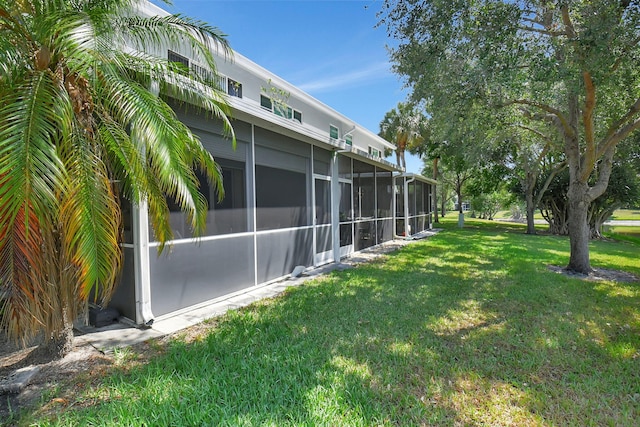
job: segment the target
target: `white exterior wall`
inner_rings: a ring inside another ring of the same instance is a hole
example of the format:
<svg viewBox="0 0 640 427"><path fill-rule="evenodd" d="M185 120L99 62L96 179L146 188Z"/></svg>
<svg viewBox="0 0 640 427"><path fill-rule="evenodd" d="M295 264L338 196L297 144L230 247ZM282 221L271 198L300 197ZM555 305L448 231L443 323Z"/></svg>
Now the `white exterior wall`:
<svg viewBox="0 0 640 427"><path fill-rule="evenodd" d="M265 128L312 143L328 144L352 151L379 164L392 167L399 171L403 170L383 159L368 155L369 147L373 147L384 156L385 150L394 150L395 146L382 138L370 130L366 129L279 77L236 52L226 56L223 51L216 51L216 64L218 74L234 80L242 85L242 98L228 96L228 102L234 110L233 116L241 119L262 120L266 123L260 123ZM260 106L260 95L272 96L267 91L271 85L289 95L281 98L287 105L302 113L302 123L281 117ZM168 46L159 48L151 54L166 56L168 48L182 55L200 66L202 62L193 57L193 53L184 46ZM141 12L146 15L167 15L166 11L149 3L148 8ZM339 140L330 140L329 133L330 124L337 127L339 132ZM353 147L345 146L345 136L348 132L352 136Z"/></svg>
<svg viewBox="0 0 640 427"><path fill-rule="evenodd" d="M395 147L375 134L239 54L228 57L217 55L217 73L242 85L242 97L228 95L237 134L238 146L232 151L228 139L221 132L220 122L175 109L179 118L197 134L217 159L241 163L245 192L242 196L246 203L239 212L247 219L244 229L212 233L197 239L186 234L169 243L173 249L159 258L155 252L157 243L149 240L144 205L136 209L137 220L134 224L134 241L126 247L135 256L129 260L128 274L114 299L120 309L138 323L148 323L156 316L171 315L176 312L207 304L216 299L282 278L298 265L309 267L340 260L342 256L393 238L394 208L387 204L384 215L377 209L384 206L379 201L395 199L395 189L389 199L377 188L394 188L392 174L401 170L394 164L368 154L369 146L382 152ZM305 190L296 189L298 195L304 193L306 200L300 224L260 227L258 214L271 207L259 204L256 197L262 194L255 178L259 171L271 167L281 171L302 173ZM269 85L285 92L281 100L302 114L302 122L279 116L261 106L260 95L271 96ZM317 222L318 203L316 189L325 190L328 182L330 195L330 222ZM169 49L200 65L184 47L158 46L150 54L166 56ZM165 11L149 4L145 15L165 15ZM216 216L232 212L214 211L209 214L215 229ZM345 160L351 165L347 175L338 172ZM176 227L182 224L179 214L172 213L172 224ZM330 125L338 127L338 139L330 138ZM344 213L339 203L346 197L351 207ZM346 133L352 136L353 147L345 144ZM343 229L348 230L349 242L342 242ZM357 198L364 200L367 195L368 209ZM342 185L347 185L349 190L342 194ZM316 164L324 159L327 168Z"/></svg>

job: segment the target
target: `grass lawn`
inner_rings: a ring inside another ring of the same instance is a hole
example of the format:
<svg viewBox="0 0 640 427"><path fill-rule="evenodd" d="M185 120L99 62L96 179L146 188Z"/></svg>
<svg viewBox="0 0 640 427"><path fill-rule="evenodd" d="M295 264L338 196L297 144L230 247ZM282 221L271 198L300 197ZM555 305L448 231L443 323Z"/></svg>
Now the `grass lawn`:
<svg viewBox="0 0 640 427"><path fill-rule="evenodd" d="M610 219L615 220L640 220L640 210L623 209L619 209L614 212ZM497 213L496 212L495 219L510 219L512 214L510 210L504 210ZM544 219L541 214L539 209L536 209L534 216L535 220L540 220ZM454 211L450 214L456 215L458 214Z"/></svg>
<svg viewBox="0 0 640 427"><path fill-rule="evenodd" d="M608 226L604 225L604 236L615 239L621 241L625 241L635 243L640 245L640 226Z"/></svg>
<svg viewBox="0 0 640 427"><path fill-rule="evenodd" d="M47 410L37 410L18 421L22 425L231 426L343 426L484 425L633 426L640 420L640 283L590 282L551 272L546 266L567 264L569 243L565 237L523 235L523 225L467 219L465 229L457 229L454 214L442 221L443 232L368 264L332 274L276 297L230 313L210 323L210 329L193 341L174 340L147 363L133 363L138 355L124 352L122 368L106 376L97 387L79 388L64 397L72 403L64 408L51 404L63 391L47 396ZM640 245L628 242L598 241L590 247L594 267L625 270L640 277Z"/></svg>
<svg viewBox="0 0 640 427"><path fill-rule="evenodd" d="M509 210L504 210L496 213L493 219L500 220L510 220L512 217L512 212ZM534 220L542 220L544 219L539 209L536 209L534 215ZM447 215L457 215L457 211L447 212ZM527 222L526 221L526 216L523 212L523 221ZM471 211L468 211L470 215Z"/></svg>
<svg viewBox="0 0 640 427"><path fill-rule="evenodd" d="M640 210L639 210L620 209L615 211L611 218L613 220L640 220Z"/></svg>

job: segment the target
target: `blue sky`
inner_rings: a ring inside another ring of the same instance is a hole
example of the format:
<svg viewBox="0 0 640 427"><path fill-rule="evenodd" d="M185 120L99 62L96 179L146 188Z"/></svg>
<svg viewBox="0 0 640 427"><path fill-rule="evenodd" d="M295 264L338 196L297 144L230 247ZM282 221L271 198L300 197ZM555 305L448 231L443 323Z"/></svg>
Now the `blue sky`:
<svg viewBox="0 0 640 427"><path fill-rule="evenodd" d="M171 7L159 1L152 1L172 13L180 13L206 22L225 33L233 49L265 68L304 90L319 100L375 133L379 132L379 123L386 113L406 98L407 94L399 77L392 73L386 46L390 43L384 27L375 28L378 21L376 14L382 6L381 1L366 0L174 0ZM407 172L420 173L422 161L407 154ZM389 159L395 163L395 155Z"/></svg>

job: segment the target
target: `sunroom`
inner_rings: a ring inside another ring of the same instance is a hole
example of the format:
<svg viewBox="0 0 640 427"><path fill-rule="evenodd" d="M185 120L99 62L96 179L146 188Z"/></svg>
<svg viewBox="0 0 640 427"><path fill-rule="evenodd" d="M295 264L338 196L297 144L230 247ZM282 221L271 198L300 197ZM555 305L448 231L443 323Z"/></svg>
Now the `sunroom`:
<svg viewBox="0 0 640 427"><path fill-rule="evenodd" d="M220 55L216 79L219 88L227 92L236 140L235 148L218 121L175 103L174 108L180 119L196 134L222 170L225 194L221 203L205 179L201 179L201 191L209 203L209 212L205 234L197 238L193 236L182 211L169 202L171 221L175 236L162 253L150 227L145 205L133 206L125 215L124 269L121 281L109 305L139 325L196 308L286 277L298 266L311 268L340 260L344 256L393 239L397 235L406 236L430 227L430 181L423 177L405 175L403 170L383 158L382 154L395 146L239 54L235 53L232 59ZM207 72L188 54L173 45L157 52L186 65L194 72ZM152 6L152 13L164 12Z"/></svg>

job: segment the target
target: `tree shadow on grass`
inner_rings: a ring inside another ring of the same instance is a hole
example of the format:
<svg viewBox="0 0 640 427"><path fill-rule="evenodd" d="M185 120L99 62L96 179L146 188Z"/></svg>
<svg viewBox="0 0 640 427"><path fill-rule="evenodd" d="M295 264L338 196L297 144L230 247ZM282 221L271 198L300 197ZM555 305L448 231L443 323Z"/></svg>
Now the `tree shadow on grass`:
<svg viewBox="0 0 640 427"><path fill-rule="evenodd" d="M418 243L377 261L331 275L289 291L283 296L228 313L204 339L189 344L175 342L165 355L144 366L111 378L88 409L62 415L82 419L110 420L151 425L326 425L585 424L626 424L638 414L639 375L636 355L640 346L640 300L636 285L586 284L545 271L554 242L530 247L527 238L502 239L477 233L472 240L463 232ZM525 250L533 251L527 259L512 254Z"/></svg>

